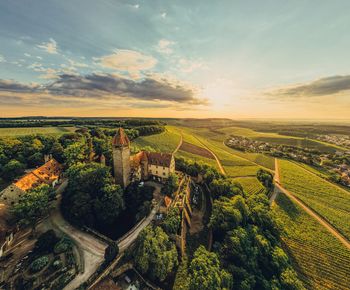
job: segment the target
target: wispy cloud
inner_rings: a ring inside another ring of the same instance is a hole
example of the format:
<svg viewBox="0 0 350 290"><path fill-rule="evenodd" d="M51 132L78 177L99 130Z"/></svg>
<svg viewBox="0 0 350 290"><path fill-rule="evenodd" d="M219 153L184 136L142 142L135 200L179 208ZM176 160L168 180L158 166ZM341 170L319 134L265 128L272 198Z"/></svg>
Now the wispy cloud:
<svg viewBox="0 0 350 290"><path fill-rule="evenodd" d="M116 50L113 54L107 55L100 58L94 60L99 62L101 66L119 71L127 72L132 76L139 77L140 72L146 70L152 69L157 63L157 61L153 56L145 55L137 51L129 50Z"/></svg>
<svg viewBox="0 0 350 290"><path fill-rule="evenodd" d="M175 43L176 42L165 39L160 39L158 43L156 48L158 52L165 54L169 54L173 53L173 48L172 48Z"/></svg>
<svg viewBox="0 0 350 290"><path fill-rule="evenodd" d="M43 49L49 53L52 54L57 54L57 45L56 41L52 38L50 38L48 42L44 42L41 44L37 45L37 47Z"/></svg>
<svg viewBox="0 0 350 290"><path fill-rule="evenodd" d="M5 60L4 56L0 54L0 62L5 62Z"/></svg>
<svg viewBox="0 0 350 290"><path fill-rule="evenodd" d="M165 12L164 12L160 15L161 17L161 18L165 19L167 17L167 13Z"/></svg>
<svg viewBox="0 0 350 290"><path fill-rule="evenodd" d="M293 85L269 90L264 93L268 97L281 99L285 98L289 98L293 99L298 98L302 98L317 97L337 94L345 91L350 90L350 75L345 76L334 76L322 78L308 83L302 84L297 84Z"/></svg>

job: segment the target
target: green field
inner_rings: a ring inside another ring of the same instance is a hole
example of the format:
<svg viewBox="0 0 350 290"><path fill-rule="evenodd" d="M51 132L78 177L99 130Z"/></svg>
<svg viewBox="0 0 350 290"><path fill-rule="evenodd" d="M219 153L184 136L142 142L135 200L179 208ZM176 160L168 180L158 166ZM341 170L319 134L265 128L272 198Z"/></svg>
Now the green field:
<svg viewBox="0 0 350 290"><path fill-rule="evenodd" d="M295 268L307 289L337 289L342 290L349 289L350 281L350 251L334 237L322 226L314 219L307 214L298 206L293 203L284 195L280 194L277 198L273 210L279 222L282 229L282 239L285 245L286 250L291 258Z"/></svg>
<svg viewBox="0 0 350 290"><path fill-rule="evenodd" d="M248 195L257 194L261 193L265 191L265 187L260 183L256 177L241 177L237 178L234 178L233 180L241 184L244 190Z"/></svg>
<svg viewBox="0 0 350 290"><path fill-rule="evenodd" d="M76 129L76 127L25 127L21 128L17 127L19 128L0 128L0 137L3 136L17 136L24 135L41 134L60 135L65 133L74 132Z"/></svg>
<svg viewBox="0 0 350 290"><path fill-rule="evenodd" d="M311 208L323 217L340 232L350 240L350 224L349 220L350 212L350 194L336 186L331 184L319 177L309 172L296 164L286 160L280 160L280 170L281 182L285 188L291 191L296 196Z"/></svg>
<svg viewBox="0 0 350 290"><path fill-rule="evenodd" d="M133 140L132 144L137 146L140 149L147 147L151 147L155 150L161 152L166 152L170 153L174 151L178 145L180 141L180 137L181 138L179 134L171 130L166 130L165 132L158 134L147 136L141 136Z"/></svg>
<svg viewBox="0 0 350 290"><path fill-rule="evenodd" d="M214 167L218 170L218 166L216 160L214 159L207 158L205 157L190 153L185 151L179 150L175 155L176 157L180 157L194 161L198 162L202 162L209 165Z"/></svg>

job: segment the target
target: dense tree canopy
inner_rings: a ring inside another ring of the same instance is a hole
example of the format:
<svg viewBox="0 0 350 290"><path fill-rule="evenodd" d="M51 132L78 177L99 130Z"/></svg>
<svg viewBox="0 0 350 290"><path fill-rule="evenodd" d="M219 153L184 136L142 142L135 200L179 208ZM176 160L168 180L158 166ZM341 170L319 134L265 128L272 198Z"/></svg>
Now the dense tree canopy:
<svg viewBox="0 0 350 290"><path fill-rule="evenodd" d="M175 191L177 190L178 186L179 183L178 178L175 174L169 174L169 176L165 182L161 190L163 194L173 197Z"/></svg>
<svg viewBox="0 0 350 290"><path fill-rule="evenodd" d="M163 219L162 227L167 234L177 234L179 230L181 221L181 217L179 208L177 207L172 207L168 212L164 220Z"/></svg>
<svg viewBox="0 0 350 290"><path fill-rule="evenodd" d="M18 203L13 206L12 211L14 215L20 224L26 225L30 226L34 228L39 219L49 212L49 203L50 199L54 194L53 190L48 185L44 184L29 191L21 197Z"/></svg>
<svg viewBox="0 0 350 290"><path fill-rule="evenodd" d="M233 282L232 277L229 273L222 269L221 269L219 260L216 254L212 252L208 252L202 245L196 251L192 260L190 264L189 271L189 281L190 279L189 288L191 290L195 290L200 289L204 290L221 289L231 289Z"/></svg>
<svg viewBox="0 0 350 290"><path fill-rule="evenodd" d="M143 274L147 273L151 278L161 281L165 280L168 275L173 272L178 264L177 250L174 243L169 238L167 234L159 227L147 226L140 234L136 242L136 247L134 253L134 261L136 266Z"/></svg>
<svg viewBox="0 0 350 290"><path fill-rule="evenodd" d="M67 172L69 180L67 188L63 195L62 204L63 212L70 221L80 226L85 225L91 227L97 227L101 224L111 224L115 222L124 207L123 192L120 186L114 184L110 173L110 169L107 167L97 163L79 163L70 167Z"/></svg>

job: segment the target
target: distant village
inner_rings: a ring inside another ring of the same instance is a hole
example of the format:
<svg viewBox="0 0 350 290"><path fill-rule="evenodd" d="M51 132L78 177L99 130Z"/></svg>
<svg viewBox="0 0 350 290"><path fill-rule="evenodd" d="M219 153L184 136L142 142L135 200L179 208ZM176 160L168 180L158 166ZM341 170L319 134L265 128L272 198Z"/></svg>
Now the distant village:
<svg viewBox="0 0 350 290"><path fill-rule="evenodd" d="M334 153L321 152L315 149L300 147L290 145L274 144L266 142L257 141L241 136L231 136L225 143L227 146L240 151L266 154L274 157L290 159L296 161L321 168L327 172L331 181L350 187L350 149L347 151L341 151L339 150ZM344 144L345 137L339 137L339 140L336 136L332 137L329 134L327 138L324 134L323 140L329 142L331 137L333 141L332 143L339 146Z"/></svg>

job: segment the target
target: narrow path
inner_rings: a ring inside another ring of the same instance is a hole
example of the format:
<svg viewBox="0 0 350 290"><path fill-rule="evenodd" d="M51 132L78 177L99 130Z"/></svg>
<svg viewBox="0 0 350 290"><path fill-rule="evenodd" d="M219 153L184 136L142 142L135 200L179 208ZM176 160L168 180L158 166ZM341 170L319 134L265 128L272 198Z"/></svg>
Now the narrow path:
<svg viewBox="0 0 350 290"><path fill-rule="evenodd" d="M279 193L279 191L276 186L276 183L280 184L280 179L279 168L278 159L276 158L274 159L275 165L274 183L274 190L270 198L269 197L269 201L270 207L273 203L277 197Z"/></svg>
<svg viewBox="0 0 350 290"><path fill-rule="evenodd" d="M179 133L181 134L180 137L181 137L178 145L173 152L174 155L177 151L178 151L181 146L183 142L183 136L182 132Z"/></svg>
<svg viewBox="0 0 350 290"><path fill-rule="evenodd" d="M226 175L226 173L221 163L221 162L215 153L205 144L196 136L194 134L193 137L194 137L209 151L215 159L217 163L221 173L225 175Z"/></svg>
<svg viewBox="0 0 350 290"><path fill-rule="evenodd" d="M349 249L350 249L350 242L340 233L331 225L314 211L310 208L303 202L296 197L289 191L281 186L279 179L279 173L278 175L278 179L275 179L275 187L285 194L286 196L296 203L308 214L312 217L314 218L325 228L336 238ZM278 170L278 162L276 157L275 161L277 165L276 169L277 172Z"/></svg>

